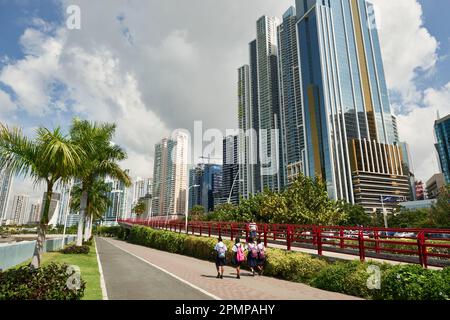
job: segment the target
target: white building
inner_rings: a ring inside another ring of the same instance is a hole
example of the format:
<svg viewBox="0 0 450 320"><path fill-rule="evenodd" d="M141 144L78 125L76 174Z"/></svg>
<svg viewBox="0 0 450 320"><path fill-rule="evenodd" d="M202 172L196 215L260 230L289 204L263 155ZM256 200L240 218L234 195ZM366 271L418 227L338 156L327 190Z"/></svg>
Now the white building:
<svg viewBox="0 0 450 320"><path fill-rule="evenodd" d="M7 216L7 211L10 192L13 179L13 174L12 176L11 172L1 171L0 174L0 226L4 220L5 222L8 217Z"/></svg>
<svg viewBox="0 0 450 320"><path fill-rule="evenodd" d="M28 204L29 200L29 196L27 195L15 195L13 199L11 214L11 219L14 225L22 225L28 222L27 209Z"/></svg>

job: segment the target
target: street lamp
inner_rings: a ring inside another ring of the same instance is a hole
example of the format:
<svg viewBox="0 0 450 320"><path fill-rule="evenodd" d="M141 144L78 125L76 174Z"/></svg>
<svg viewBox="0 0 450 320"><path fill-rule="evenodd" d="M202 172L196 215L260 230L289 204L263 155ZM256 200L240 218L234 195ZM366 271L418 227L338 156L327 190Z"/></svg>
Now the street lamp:
<svg viewBox="0 0 450 320"><path fill-rule="evenodd" d="M188 207L189 193L190 189L196 188L201 186L199 185L194 185L189 187L188 187L186 199L186 206L185 223L185 227L186 235L188 232L188 213L189 209Z"/></svg>

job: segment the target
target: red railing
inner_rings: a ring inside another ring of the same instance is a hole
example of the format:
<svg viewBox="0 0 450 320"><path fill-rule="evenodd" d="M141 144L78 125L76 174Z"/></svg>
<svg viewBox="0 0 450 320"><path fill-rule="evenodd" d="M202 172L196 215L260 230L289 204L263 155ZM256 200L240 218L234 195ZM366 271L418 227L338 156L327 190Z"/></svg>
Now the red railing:
<svg viewBox="0 0 450 320"><path fill-rule="evenodd" d="M413 263L418 263L424 267L433 266L450 266L450 229L410 229L359 227L325 226L275 224L257 224L257 237L262 238L266 246L270 243L286 246L287 250L297 247L313 249L317 250L318 255L323 255L323 251L343 253L353 255L359 255L361 261L365 261L366 257ZM211 237L216 236L229 237L232 241L237 236L248 238L250 233L247 223L214 222L189 222L186 232L185 222L177 220L168 221L162 220L127 219L118 221L123 224L148 226L153 228L176 232L193 234Z"/></svg>

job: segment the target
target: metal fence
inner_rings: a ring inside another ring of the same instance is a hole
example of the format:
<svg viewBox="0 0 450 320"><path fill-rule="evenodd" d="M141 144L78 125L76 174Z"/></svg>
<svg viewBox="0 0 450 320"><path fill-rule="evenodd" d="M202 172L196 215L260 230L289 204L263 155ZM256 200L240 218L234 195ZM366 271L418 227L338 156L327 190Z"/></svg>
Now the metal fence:
<svg viewBox="0 0 450 320"><path fill-rule="evenodd" d="M26 261L33 256L36 240L32 241L25 241L12 243L8 243L0 244L0 270L5 270L9 268L13 267ZM55 238L53 239L47 239L44 246L44 251L47 252L59 251L62 247L63 238ZM76 241L77 236L70 235L72 236L66 236L65 240L65 244Z"/></svg>
<svg viewBox="0 0 450 320"><path fill-rule="evenodd" d="M257 224L256 237L261 238L266 246L270 243L285 246L287 250L297 247L317 250L317 255L323 255L324 251L340 253L359 256L360 260L364 261L368 258L374 258L419 264L425 267L432 266L444 267L450 265L450 229L412 229L332 226L293 225L283 224ZM188 222L187 233L205 236L217 236L228 237L232 240L237 236L248 238L250 234L249 223L213 222ZM154 221L138 219L119 220L121 224L148 226L154 228L177 232L186 232L185 222L179 221Z"/></svg>

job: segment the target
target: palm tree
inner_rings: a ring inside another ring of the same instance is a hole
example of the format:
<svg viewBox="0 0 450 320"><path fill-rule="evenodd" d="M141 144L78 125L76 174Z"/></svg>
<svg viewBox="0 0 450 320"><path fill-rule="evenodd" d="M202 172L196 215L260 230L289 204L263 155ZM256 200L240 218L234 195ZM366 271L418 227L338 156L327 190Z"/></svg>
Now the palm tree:
<svg viewBox="0 0 450 320"><path fill-rule="evenodd" d="M11 129L6 125L0 123L0 170L9 170L18 176L27 177L31 178L36 186L42 183L46 184L46 196L44 210L38 228L38 235L30 268L40 268L41 259L41 254L45 240L47 228L49 220L49 210L54 186L67 183L84 160L85 155L84 151L58 128L52 131L45 128L37 128L35 140L31 140L23 134L21 129L16 127Z"/></svg>
<svg viewBox="0 0 450 320"><path fill-rule="evenodd" d="M126 159L126 153L118 146L111 142L114 135L116 126L113 124L106 124L92 123L84 120L74 119L70 133L73 141L77 143L84 149L87 154L86 159L80 167L76 177L81 181L81 187L82 191L80 201L80 218L78 228L77 246L82 246L83 224L87 212L88 196L96 180L105 178L107 176L114 178L124 183L127 187L131 185L131 180L127 173L121 169L117 162ZM92 225L92 216L90 219Z"/></svg>
<svg viewBox="0 0 450 320"><path fill-rule="evenodd" d="M101 219L103 215L111 204L111 201L107 195L111 190L110 186L101 180L96 180L93 184L91 188L90 192L88 196L87 206L86 221L91 221ZM79 185L75 185L72 190L72 195L71 199L70 208L75 211L79 211L80 207L82 191L83 191ZM86 224L84 240L90 239L92 230L92 222L90 225Z"/></svg>

